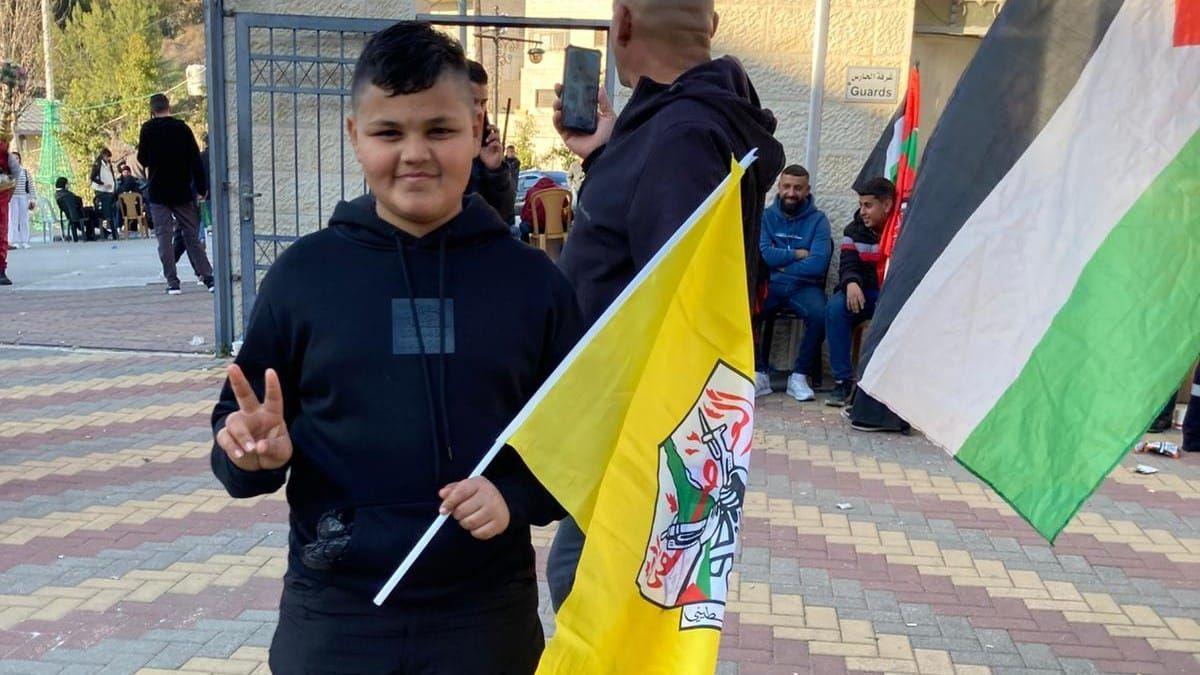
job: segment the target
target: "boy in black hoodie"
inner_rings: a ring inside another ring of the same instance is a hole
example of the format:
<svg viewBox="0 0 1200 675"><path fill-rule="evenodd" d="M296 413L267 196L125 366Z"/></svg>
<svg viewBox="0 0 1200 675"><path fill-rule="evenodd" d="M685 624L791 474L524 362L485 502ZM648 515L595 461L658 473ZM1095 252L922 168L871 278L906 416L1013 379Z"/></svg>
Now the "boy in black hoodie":
<svg viewBox="0 0 1200 675"><path fill-rule="evenodd" d="M835 380L835 388L826 401L827 406L843 407L853 394L852 333L854 327L871 318L875 310L883 271L880 249L880 236L895 202L895 188L892 182L881 176L869 181L858 190L860 207L851 223L845 228L841 246L837 292L829 301L826 308L826 332L830 353L831 366Z"/></svg>
<svg viewBox="0 0 1200 675"><path fill-rule="evenodd" d="M356 63L353 88L354 109L346 128L372 194L337 206L328 228L300 239L280 256L263 281L244 342L213 415L213 470L234 498L274 492L286 482L291 524L289 562L269 664L275 673L533 673L543 646L529 525L550 523L564 514L510 448L481 477L464 480L498 435L578 338L580 319L570 286L543 253L519 243L479 196L463 197L484 124L472 103L463 51L457 43L423 23L402 22L372 37ZM441 509L459 523L442 529L381 609L370 600Z"/></svg>

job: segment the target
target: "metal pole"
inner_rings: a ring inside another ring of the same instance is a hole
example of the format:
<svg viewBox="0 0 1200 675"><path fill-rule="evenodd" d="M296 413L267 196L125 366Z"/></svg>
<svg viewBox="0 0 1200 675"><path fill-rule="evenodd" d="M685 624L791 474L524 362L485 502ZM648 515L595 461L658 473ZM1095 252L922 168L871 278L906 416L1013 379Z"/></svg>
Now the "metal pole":
<svg viewBox="0 0 1200 675"><path fill-rule="evenodd" d="M465 24L459 27L459 39L460 45L462 45L464 49L466 48L467 34L467 28ZM458 0L458 12L459 16L467 16L467 0Z"/></svg>
<svg viewBox="0 0 1200 675"><path fill-rule="evenodd" d="M222 0L205 0L205 28L207 35L207 54L206 83L208 98L209 149L210 153L209 200L213 223L214 251L213 259L215 283L214 296L215 354L222 355L231 353L234 331L234 308L233 304L231 236L229 218L227 142L225 91L226 84ZM254 274L252 269L249 273L249 283L253 283ZM249 111L238 111L248 115Z"/></svg>
<svg viewBox="0 0 1200 675"><path fill-rule="evenodd" d="M494 40L495 49L494 52L494 69L492 74L493 92L493 110L496 120L499 121L499 97L500 75L500 57L499 53L501 41L500 36L500 29L497 29L497 34Z"/></svg>
<svg viewBox="0 0 1200 675"><path fill-rule="evenodd" d="M805 163L811 177L811 182L815 185L818 178L819 151L825 80L829 16L829 0L817 0L816 7L813 40L813 49L810 97Z"/></svg>
<svg viewBox="0 0 1200 675"><path fill-rule="evenodd" d="M43 35L43 47L46 99L51 101L55 100L55 93L52 66L51 28L52 20L49 0L41 0L41 15Z"/></svg>

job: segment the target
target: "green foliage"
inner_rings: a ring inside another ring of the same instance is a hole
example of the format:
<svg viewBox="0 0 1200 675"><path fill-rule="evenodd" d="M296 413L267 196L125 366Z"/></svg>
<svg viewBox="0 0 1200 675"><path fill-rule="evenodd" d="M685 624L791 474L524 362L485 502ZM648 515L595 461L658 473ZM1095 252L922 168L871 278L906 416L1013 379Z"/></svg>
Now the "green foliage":
<svg viewBox="0 0 1200 675"><path fill-rule="evenodd" d="M535 164L534 139L537 129L537 122L527 113L521 115L516 127L515 134L508 139L508 144L515 146L522 168L533 168Z"/></svg>
<svg viewBox="0 0 1200 675"><path fill-rule="evenodd" d="M57 76L61 84L60 95L64 104L62 139L76 166L87 166L100 148L117 138L131 145L135 144L141 123L149 117L148 96L161 87L159 55L162 38L159 2L143 0L94 0L89 10L77 5L56 37Z"/></svg>
<svg viewBox="0 0 1200 675"><path fill-rule="evenodd" d="M573 161L577 159L576 155L571 151L560 141L556 143L552 149L542 156L540 163L540 168L551 170L559 170L566 171Z"/></svg>

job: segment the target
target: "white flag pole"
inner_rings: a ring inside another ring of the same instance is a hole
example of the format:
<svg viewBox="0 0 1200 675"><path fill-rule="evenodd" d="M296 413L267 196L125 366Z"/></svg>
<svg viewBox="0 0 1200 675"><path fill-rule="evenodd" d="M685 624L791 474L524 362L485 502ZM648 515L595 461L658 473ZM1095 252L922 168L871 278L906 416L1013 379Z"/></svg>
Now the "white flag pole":
<svg viewBox="0 0 1200 675"><path fill-rule="evenodd" d="M610 305L561 362L504 430L467 478L479 477L495 458L509 439L542 401L577 357L603 327L607 325L636 289L659 265L661 261L671 252L723 193L731 178L731 172L696 209L680 228L675 232ZM424 533L375 597L373 602L380 607L387 599L450 516L440 513ZM757 158L757 147L751 150L739 163L746 170Z"/></svg>

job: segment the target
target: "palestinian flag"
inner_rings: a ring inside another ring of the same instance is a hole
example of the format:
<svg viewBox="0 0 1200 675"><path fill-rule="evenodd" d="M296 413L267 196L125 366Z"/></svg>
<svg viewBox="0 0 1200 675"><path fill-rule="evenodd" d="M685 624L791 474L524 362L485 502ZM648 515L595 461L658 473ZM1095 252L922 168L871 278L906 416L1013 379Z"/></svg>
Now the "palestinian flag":
<svg viewBox="0 0 1200 675"><path fill-rule="evenodd" d="M882 271L886 274L889 259L893 253L916 179L919 116L920 104L920 79L918 66L911 67L903 113L893 122L891 138L886 153L886 167L885 176L895 184L897 197L896 203L882 232L880 249L883 261Z"/></svg>
<svg viewBox="0 0 1200 675"><path fill-rule="evenodd" d="M930 141L863 358L861 388L920 429L1007 500L1051 542L1149 425L1200 350L1200 0L1009 0L960 81Z"/></svg>

